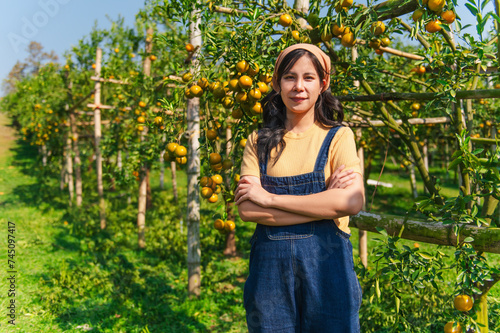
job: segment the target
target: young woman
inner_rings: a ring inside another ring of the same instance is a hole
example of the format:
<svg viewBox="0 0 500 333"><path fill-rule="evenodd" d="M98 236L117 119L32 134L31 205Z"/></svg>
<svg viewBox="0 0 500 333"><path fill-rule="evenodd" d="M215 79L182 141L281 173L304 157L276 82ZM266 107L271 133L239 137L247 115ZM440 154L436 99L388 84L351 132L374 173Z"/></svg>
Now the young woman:
<svg viewBox="0 0 500 333"><path fill-rule="evenodd" d="M361 210L364 200L364 188L353 133L349 128L342 127L343 111L339 102L333 98L329 89L330 77L330 59L322 50L310 44L296 44L284 50L277 59L273 79L273 91L264 99L263 127L249 136L244 154L241 172L242 177L235 194L241 220L256 222L256 230L251 240L250 271L244 290L244 302L249 332L359 332L359 309L361 301L361 289L354 270L347 216L356 214Z"/></svg>

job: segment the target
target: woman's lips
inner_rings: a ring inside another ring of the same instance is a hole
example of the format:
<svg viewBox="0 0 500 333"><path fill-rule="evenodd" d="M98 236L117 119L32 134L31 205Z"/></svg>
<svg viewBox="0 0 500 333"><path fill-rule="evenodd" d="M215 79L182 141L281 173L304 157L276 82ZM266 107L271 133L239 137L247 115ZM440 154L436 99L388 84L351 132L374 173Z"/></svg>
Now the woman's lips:
<svg viewBox="0 0 500 333"><path fill-rule="evenodd" d="M294 101L295 102L301 102L307 99L308 98L302 97L291 97L290 99Z"/></svg>

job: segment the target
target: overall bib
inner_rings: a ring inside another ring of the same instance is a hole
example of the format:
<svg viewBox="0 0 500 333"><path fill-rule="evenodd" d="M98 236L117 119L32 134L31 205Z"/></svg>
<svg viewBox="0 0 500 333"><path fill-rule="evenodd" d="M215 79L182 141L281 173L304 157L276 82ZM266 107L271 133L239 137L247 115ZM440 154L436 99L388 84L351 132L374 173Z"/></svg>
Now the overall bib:
<svg viewBox="0 0 500 333"><path fill-rule="evenodd" d="M340 230L333 220L324 220L289 226L275 227L258 224L251 240L251 251L249 265L249 276L244 287L244 304L249 332L253 333L262 332L354 333L360 331L359 322L359 308L361 304L361 289L354 268L352 252L352 245L349 240L350 235ZM330 144L340 126L329 131L320 149L313 172L287 177L272 177L267 175L267 160L259 163L262 187L270 193L296 195L308 195L326 190L324 169L327 162Z"/></svg>

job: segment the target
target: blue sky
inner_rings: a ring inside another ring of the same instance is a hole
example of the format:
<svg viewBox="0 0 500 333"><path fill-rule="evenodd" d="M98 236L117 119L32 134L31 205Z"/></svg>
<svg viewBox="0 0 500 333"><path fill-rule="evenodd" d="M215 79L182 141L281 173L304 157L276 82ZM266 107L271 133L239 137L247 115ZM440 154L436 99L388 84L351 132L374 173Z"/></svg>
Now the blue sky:
<svg viewBox="0 0 500 333"><path fill-rule="evenodd" d="M4 79L17 60L24 60L27 54L25 49L31 39L41 43L47 51L54 50L62 58L63 53L84 36L88 34L96 21L101 29L110 27L110 23L106 16L115 19L120 15L125 18L125 22L129 27L133 25L135 15L144 4L144 0L17 0L2 0L0 4L0 80ZM474 20L464 5L465 1L459 0L458 13L462 18L463 26L467 23L474 24ZM492 10L494 6L490 2L485 11ZM475 34L475 28L470 28L468 33Z"/></svg>

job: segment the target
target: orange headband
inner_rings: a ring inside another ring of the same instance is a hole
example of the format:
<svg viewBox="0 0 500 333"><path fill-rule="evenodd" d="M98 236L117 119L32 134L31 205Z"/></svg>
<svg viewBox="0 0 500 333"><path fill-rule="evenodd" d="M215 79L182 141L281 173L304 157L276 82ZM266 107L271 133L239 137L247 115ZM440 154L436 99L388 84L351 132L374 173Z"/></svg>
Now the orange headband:
<svg viewBox="0 0 500 333"><path fill-rule="evenodd" d="M291 46L282 51L279 55L276 61L275 68L273 75L272 82L273 89L279 93L279 84L277 76L277 72L280 65L285 56L294 50L298 49L302 49L306 50L310 52L318 59L326 73L325 77L326 83L321 92L325 91L329 88L330 82L331 61L328 55L324 53L321 49L314 45L305 43L300 43Z"/></svg>

